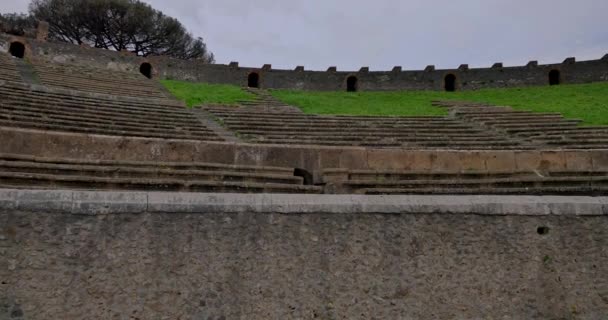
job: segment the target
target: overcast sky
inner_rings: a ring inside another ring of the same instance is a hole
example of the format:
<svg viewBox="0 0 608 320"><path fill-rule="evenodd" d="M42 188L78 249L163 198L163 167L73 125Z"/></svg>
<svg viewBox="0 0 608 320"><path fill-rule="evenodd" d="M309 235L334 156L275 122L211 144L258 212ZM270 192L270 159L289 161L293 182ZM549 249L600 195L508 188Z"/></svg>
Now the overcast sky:
<svg viewBox="0 0 608 320"><path fill-rule="evenodd" d="M180 20L194 35L203 37L219 63L239 61L241 66L257 67L269 62L275 68L292 68L303 64L307 70L324 70L329 66L337 66L339 70L357 70L363 66L369 66L371 70L386 70L398 65L406 69L422 69L431 63L440 68L455 68L464 62L473 67L491 66L495 62L503 62L507 65L522 65L531 60L537 60L541 63L561 62L565 57L574 56L579 60L598 59L608 52L608 0L356 0L144 0L154 7ZM0 13L26 11L29 0L0 0Z"/></svg>

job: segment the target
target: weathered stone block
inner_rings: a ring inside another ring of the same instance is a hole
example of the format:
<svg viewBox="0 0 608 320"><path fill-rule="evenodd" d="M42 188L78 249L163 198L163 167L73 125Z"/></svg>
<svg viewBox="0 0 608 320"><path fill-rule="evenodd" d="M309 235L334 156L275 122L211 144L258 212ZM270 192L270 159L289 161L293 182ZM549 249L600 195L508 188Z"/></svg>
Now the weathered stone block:
<svg viewBox="0 0 608 320"><path fill-rule="evenodd" d="M479 152L480 156L484 159L486 166L486 170L489 172L510 172L516 170L516 165L515 156L513 151L498 151L494 152Z"/></svg>
<svg viewBox="0 0 608 320"><path fill-rule="evenodd" d="M480 157L479 152L475 151L462 151L464 152L459 152L460 164L461 167L460 172L475 171L485 171L486 167L484 159Z"/></svg>
<svg viewBox="0 0 608 320"><path fill-rule="evenodd" d="M461 160L460 154L457 152L446 151L448 152L436 151L431 156L432 162L431 166L433 172L460 172L462 168L460 160Z"/></svg>
<svg viewBox="0 0 608 320"><path fill-rule="evenodd" d="M608 171L608 151L604 150L593 150L589 152L592 162L594 172L595 171Z"/></svg>
<svg viewBox="0 0 608 320"><path fill-rule="evenodd" d="M563 62L563 64L574 64L576 62L576 58L574 57L570 57L566 58Z"/></svg>
<svg viewBox="0 0 608 320"><path fill-rule="evenodd" d="M514 153L516 164L516 169L519 171L528 171L539 170L541 163L541 156L540 152L536 151L517 151Z"/></svg>
<svg viewBox="0 0 608 320"><path fill-rule="evenodd" d="M541 151L541 159L540 170L552 171L555 170L557 171L566 169L566 159L563 152L559 151Z"/></svg>
<svg viewBox="0 0 608 320"><path fill-rule="evenodd" d="M526 66L529 68L536 67L538 66L538 61L534 60L533 61L529 61Z"/></svg>
<svg viewBox="0 0 608 320"><path fill-rule="evenodd" d="M591 171L593 168L593 164L590 152L584 151L563 151L564 155L566 164L566 169L574 171Z"/></svg>

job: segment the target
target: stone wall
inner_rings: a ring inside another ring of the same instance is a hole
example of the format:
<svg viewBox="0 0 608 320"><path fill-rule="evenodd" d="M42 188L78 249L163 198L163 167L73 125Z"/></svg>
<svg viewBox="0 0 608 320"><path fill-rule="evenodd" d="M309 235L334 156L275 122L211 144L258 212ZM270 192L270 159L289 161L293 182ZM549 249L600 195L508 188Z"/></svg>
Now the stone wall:
<svg viewBox="0 0 608 320"><path fill-rule="evenodd" d="M141 64L147 62L152 64L155 78L171 79L246 86L249 73L256 72L260 77L260 87L265 88L298 89L304 90L335 91L346 90L346 79L353 74L358 79L357 86L359 90L444 90L444 80L447 74L453 74L456 78L456 90L470 90L484 88L516 87L549 84L549 71L560 70L560 83L585 83L603 81L608 81L608 55L598 60L576 62L574 58L568 58L561 63L541 65L532 60L527 66L513 67L503 67L501 63L497 63L490 68L470 68L466 65L462 65L455 69L437 70L431 65L420 71L402 71L401 67L396 67L391 71L370 71L365 66L358 71L337 71L331 67L326 71L307 71L302 67L298 67L293 70L282 70L272 69L271 65L265 65L259 68L241 67L236 62L228 65L216 64L207 64L164 57L137 57L130 54L67 44L38 41L30 39L0 35L0 50L7 51L10 41L20 41L26 44L28 58L42 62L48 61L127 71L137 73Z"/></svg>
<svg viewBox="0 0 608 320"><path fill-rule="evenodd" d="M304 169L313 174L316 182L320 182L321 170L332 168L385 170L408 170L422 172L460 172L469 170L493 173L523 171L608 171L608 150L570 150L558 149L536 150L416 150L381 148L272 145L184 140L174 140L113 136L8 128L0 128L0 152L46 157L100 160L170 161L185 162L206 162L241 165L276 166Z"/></svg>
<svg viewBox="0 0 608 320"><path fill-rule="evenodd" d="M608 224L605 198L514 197L384 197L342 196L226 195L13 191L0 191L0 319L407 319L605 319L608 314Z"/></svg>

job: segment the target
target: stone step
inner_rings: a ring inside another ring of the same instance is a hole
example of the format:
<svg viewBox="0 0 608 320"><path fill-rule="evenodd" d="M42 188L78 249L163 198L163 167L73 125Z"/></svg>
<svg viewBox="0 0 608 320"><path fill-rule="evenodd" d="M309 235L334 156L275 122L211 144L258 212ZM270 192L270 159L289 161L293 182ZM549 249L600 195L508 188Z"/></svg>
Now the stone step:
<svg viewBox="0 0 608 320"><path fill-rule="evenodd" d="M155 168L170 169L174 171L185 171L190 170L209 171L214 170L238 172L279 175L286 175L291 176L294 172L294 168L265 166L239 165L217 163L197 162L178 162L156 161L111 160L101 160L79 159L62 158L40 157L28 155L0 153L0 160L5 161L23 161L36 163L57 164L84 165L90 165L118 168Z"/></svg>
<svg viewBox="0 0 608 320"><path fill-rule="evenodd" d="M114 131L127 132L144 132L162 134L168 133L171 134L195 137L196 136L203 137L207 135L211 135L213 132L203 127L194 128L190 127L178 127L171 129L154 127L150 126L136 126L130 123L114 122L102 122L98 120L75 117L61 117L57 116L53 117L36 113L29 113L28 115L2 112L0 115L0 119L5 120L19 122L36 122L42 124L47 124L68 126L77 127L84 127L94 129L106 129Z"/></svg>
<svg viewBox="0 0 608 320"><path fill-rule="evenodd" d="M374 135L356 135L345 135L319 136L313 137L309 136L293 135L288 136L284 135L265 135L260 138L267 140L312 140L335 141L382 141L405 142L427 142L442 141L465 142L477 142L482 143L503 142L507 140L500 137L475 137L463 136L459 137L441 136L425 136L403 135L386 135L382 136Z"/></svg>
<svg viewBox="0 0 608 320"><path fill-rule="evenodd" d="M255 143L272 144L314 145L341 146L386 146L408 148L417 148L421 147L428 148L442 148L453 149L464 148L485 149L499 149L511 147L511 148L518 149L523 148L518 143L507 141L485 142L476 143L474 142L465 142L448 140L429 142L420 141L414 142L403 142L397 141L387 142L380 140L376 141L354 140L333 140L311 139L262 139L258 140L254 140Z"/></svg>
<svg viewBox="0 0 608 320"><path fill-rule="evenodd" d="M397 116L390 117L382 116L357 116L335 115L323 115L301 114L274 112L262 112L253 108L246 110L250 108L229 107L221 108L221 110L216 107L204 107L204 109L216 115L242 117L253 116L262 118L290 119L294 119L295 117L308 118L333 119L340 120L372 121L398 121L407 120L422 121L426 120L431 121L445 121L451 119L441 116L408 116L410 117L402 116L403 117Z"/></svg>
<svg viewBox="0 0 608 320"><path fill-rule="evenodd" d="M357 128L349 127L343 128L337 127L315 128L312 127L308 129L294 130L288 127L284 128L272 128L260 129L254 126L252 127L239 127L231 126L229 128L242 134L255 134L262 135L269 134L300 135L304 136L314 133L315 136L324 135L331 135L350 132L363 134L387 133L420 135L433 134L458 135L476 134L485 133L483 130L471 128L467 129L457 129L415 128L375 128L361 127Z"/></svg>
<svg viewBox="0 0 608 320"><path fill-rule="evenodd" d="M355 190L373 188L387 188L410 189L417 188L440 189L444 188L455 189L479 189L522 188L555 187L604 187L608 188L608 176L574 176L564 177L520 177L498 178L460 179L451 179L443 180L439 179L425 180L406 180L384 181L354 180L344 181L340 183L347 190Z"/></svg>
<svg viewBox="0 0 608 320"><path fill-rule="evenodd" d="M64 87L80 90L92 90L96 89L102 91L106 91L131 92L135 94L164 97L164 93L163 95L153 83L127 83L123 80L108 79L102 80L85 80L74 78L57 78L46 76L43 74L37 73L43 83L50 85Z"/></svg>
<svg viewBox="0 0 608 320"><path fill-rule="evenodd" d="M575 129L578 127L575 125L558 125L560 124L550 127L541 127L533 126L525 127L527 126L522 127L502 128L500 129L511 134L516 134L520 136L524 136L530 133L543 133L547 130L562 130Z"/></svg>
<svg viewBox="0 0 608 320"><path fill-rule="evenodd" d="M352 180L359 181L373 181L371 182L422 180L468 180L491 179L503 179L522 178L529 177L534 178L557 177L573 177L608 176L608 171L577 171L567 170L535 171L513 170L497 172L491 172L480 170L469 170L457 172L451 171L440 171L436 170L430 171L378 170L351 170L339 168L330 168L322 171L323 182L339 182Z"/></svg>
<svg viewBox="0 0 608 320"><path fill-rule="evenodd" d="M94 99L73 94L55 94L32 90L25 90L0 86L0 95L5 98L9 98L18 99L24 101L38 102L41 100L51 103L53 102L75 106L83 106L101 107L113 109L121 108L119 110L129 111L155 113L182 115L190 113L184 106L170 105L166 104L167 100L151 100L150 103L139 103L127 100L108 99L96 98Z"/></svg>
<svg viewBox="0 0 608 320"><path fill-rule="evenodd" d="M426 194L461 195L547 195L575 195L598 196L608 194L608 187L584 186L579 186L549 187L541 186L532 188L518 188L514 187L504 188L489 188L483 187L463 189L457 188L368 188L360 189L356 193L371 195L422 195Z"/></svg>
<svg viewBox="0 0 608 320"><path fill-rule="evenodd" d="M557 128L570 127L577 127L580 122L579 120L562 120L557 122L539 123L533 123L529 124L525 122L517 123L506 123L502 124L502 123L493 124L492 126L496 128L511 130L509 129L524 130L530 128L538 129L540 128L545 129L549 129L557 127Z"/></svg>
<svg viewBox="0 0 608 320"><path fill-rule="evenodd" d="M334 124L296 123L278 124L251 123L235 121L224 121L222 122L227 126L235 130L244 129L272 130L277 129L304 130L304 131L311 130L337 129L348 130L382 130L384 131L405 129L410 131L415 130L450 130L454 131L463 130L470 130L473 128L469 125L458 124L446 125L416 124L403 125L399 126L395 125L375 125L359 123L345 124Z"/></svg>
<svg viewBox="0 0 608 320"><path fill-rule="evenodd" d="M156 132L142 131L135 131L104 129L96 128L92 128L85 126L76 126L60 125L52 123L42 123L38 121L24 121L26 120L15 121L7 120L0 118L0 126L5 127L26 128L44 130L58 131L79 133L108 135L115 136L127 136L151 138L172 139L200 140L209 141L222 141L224 140L212 133L203 136L199 135L180 134L164 133L160 134Z"/></svg>
<svg viewBox="0 0 608 320"><path fill-rule="evenodd" d="M522 132L517 135L530 137L541 136L555 136L575 134L601 134L608 133L608 126L604 127L572 127L564 128L557 130L551 129L533 132Z"/></svg>
<svg viewBox="0 0 608 320"><path fill-rule="evenodd" d="M82 165L49 163L25 161L12 161L0 160L0 172L24 173L69 176L83 176L119 178L158 179L168 179L242 182L265 183L290 184L303 184L303 178L292 175L262 174L257 173L237 172L221 170L174 170L169 168L131 167L92 165Z"/></svg>
<svg viewBox="0 0 608 320"><path fill-rule="evenodd" d="M29 173L0 172L0 187L7 188L29 188L52 189L65 188L90 190L94 189L109 190L134 190L157 191L194 192L218 192L251 193L321 193L323 188L316 186L268 183L232 182L197 180L163 179L112 178L81 175L76 176L68 175L41 174Z"/></svg>
<svg viewBox="0 0 608 320"><path fill-rule="evenodd" d="M459 121L448 120L442 121L430 121L405 119L398 121L388 121L356 120L350 119L346 120L330 118L306 118L284 119L275 119L261 118L247 117L217 116L220 118L226 123L238 123L258 125L282 125L286 124L295 125L343 125L347 124L370 125L398 126L417 125L448 126L462 126L469 125Z"/></svg>
<svg viewBox="0 0 608 320"><path fill-rule="evenodd" d="M96 105L80 104L76 102L71 102L63 100L53 100L29 98L25 97L20 98L14 97L7 97L0 92L1 99L5 105L20 106L28 106L32 108L37 108L41 110L47 110L55 108L66 111L88 113L96 113L108 115L120 115L128 117L134 117L147 119L162 122L168 118L184 121L195 122L192 114L187 111L173 113L170 109L165 111L156 111L152 109L148 113L143 110L135 110L131 108L126 108L116 107L109 105Z"/></svg>
<svg viewBox="0 0 608 320"><path fill-rule="evenodd" d="M300 131L293 134L261 134L259 135L268 138L293 138L306 137L311 139L328 138L333 137L356 138L371 137L379 139L388 138L399 138L426 139L430 140L437 139L451 139L458 140L467 139L480 141L500 139L506 140L506 138L499 136L493 136L483 132L472 134L444 134L433 132L427 133L405 132L375 132L372 134L366 134L364 135L360 132L345 132L328 135L323 133L309 132L303 135Z"/></svg>
<svg viewBox="0 0 608 320"><path fill-rule="evenodd" d="M152 120L145 118L124 116L119 113L112 114L102 113L81 112L76 113L72 110L56 107L52 109L45 109L33 107L26 105L8 105L0 101L0 109L12 115L31 116L41 116L48 119L71 120L87 122L113 124L118 124L150 128L170 130L205 131L209 131L198 122L194 121L185 122L173 119L166 119L166 121Z"/></svg>

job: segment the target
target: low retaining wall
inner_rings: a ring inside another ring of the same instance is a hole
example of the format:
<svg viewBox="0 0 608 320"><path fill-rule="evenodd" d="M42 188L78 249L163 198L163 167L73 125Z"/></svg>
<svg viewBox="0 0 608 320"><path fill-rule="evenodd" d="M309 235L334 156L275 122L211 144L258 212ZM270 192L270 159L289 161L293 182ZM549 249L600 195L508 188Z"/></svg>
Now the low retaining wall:
<svg viewBox="0 0 608 320"><path fill-rule="evenodd" d="M608 312L608 199L584 197L496 197L250 195L0 190L0 319L72 319L109 318L154 319L500 319L603 319Z"/></svg>
<svg viewBox="0 0 608 320"><path fill-rule="evenodd" d="M13 153L46 157L59 157L85 159L117 160L166 161L196 161L243 165L279 166L304 169L313 173L316 181L320 181L321 170L329 168L364 169L382 170L397 169L423 171L461 172L471 170L493 172L507 172L519 170L537 170L608 171L608 150L565 150L481 151L379 149L357 147L334 147L244 144L181 140L170 140L81 134L9 128L0 127L0 153Z"/></svg>

